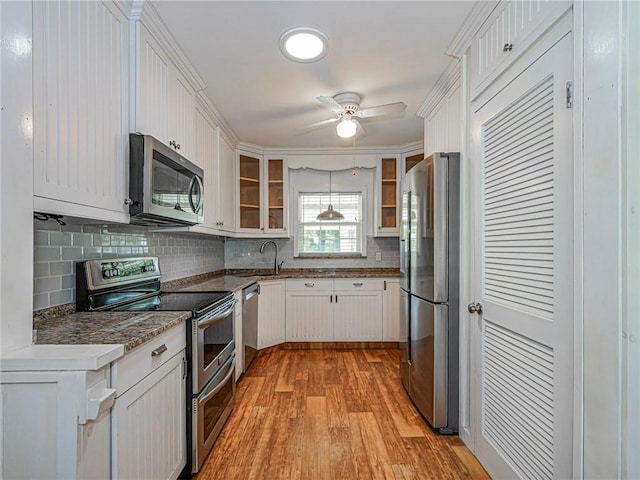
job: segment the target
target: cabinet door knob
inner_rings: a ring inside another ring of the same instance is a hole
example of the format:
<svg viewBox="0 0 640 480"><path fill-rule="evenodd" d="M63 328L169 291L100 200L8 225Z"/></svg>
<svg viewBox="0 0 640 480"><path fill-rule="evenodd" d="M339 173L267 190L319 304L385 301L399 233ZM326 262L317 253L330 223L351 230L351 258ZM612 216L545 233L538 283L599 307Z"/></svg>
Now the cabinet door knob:
<svg viewBox="0 0 640 480"><path fill-rule="evenodd" d="M181 147L180 144L176 144L176 149L179 150L180 150Z"/></svg>

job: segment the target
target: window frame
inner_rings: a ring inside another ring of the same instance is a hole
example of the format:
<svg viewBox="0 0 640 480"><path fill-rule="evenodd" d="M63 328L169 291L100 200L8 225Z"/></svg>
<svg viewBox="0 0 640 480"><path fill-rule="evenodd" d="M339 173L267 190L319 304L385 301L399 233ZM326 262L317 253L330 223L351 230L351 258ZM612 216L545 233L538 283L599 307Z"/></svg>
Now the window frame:
<svg viewBox="0 0 640 480"><path fill-rule="evenodd" d="M351 253L333 252L300 252L300 246L301 244L299 236L299 208L301 195L329 195L329 191L295 191L294 213L292 217L294 224L292 229L294 238L294 258L298 258L302 259L307 258L366 258L367 254L366 250L367 244L367 191L360 188L350 189L339 188L338 190L332 189L331 195L337 195L344 194L348 195L359 194L361 203L360 238L360 252Z"/></svg>

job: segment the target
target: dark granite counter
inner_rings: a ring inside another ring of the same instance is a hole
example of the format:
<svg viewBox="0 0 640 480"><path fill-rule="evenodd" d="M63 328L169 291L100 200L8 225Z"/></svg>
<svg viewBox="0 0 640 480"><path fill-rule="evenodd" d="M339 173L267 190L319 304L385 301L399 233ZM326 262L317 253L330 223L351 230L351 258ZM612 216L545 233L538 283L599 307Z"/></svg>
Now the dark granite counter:
<svg viewBox="0 0 640 480"><path fill-rule="evenodd" d="M43 319L38 323L36 345L78 345L101 344L120 344L124 346L125 353L190 318L190 312L80 312L72 314Z"/></svg>
<svg viewBox="0 0 640 480"><path fill-rule="evenodd" d="M241 277L248 276L254 276L261 280L266 280L294 278L396 278L400 276L400 272L398 268L344 268L340 269L282 269L278 275L272 274L272 270L265 270L261 269L251 270L226 270L227 274Z"/></svg>

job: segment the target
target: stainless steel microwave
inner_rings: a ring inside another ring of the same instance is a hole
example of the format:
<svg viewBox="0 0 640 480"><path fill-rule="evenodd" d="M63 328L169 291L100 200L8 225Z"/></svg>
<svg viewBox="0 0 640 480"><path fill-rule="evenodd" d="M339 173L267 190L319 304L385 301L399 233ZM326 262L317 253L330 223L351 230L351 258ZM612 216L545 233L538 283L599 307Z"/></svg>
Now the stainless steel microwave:
<svg viewBox="0 0 640 480"><path fill-rule="evenodd" d="M158 140L148 135L130 134L129 143L130 150L129 165L129 210L131 223L143 225L194 225L203 221L203 207L204 171Z"/></svg>

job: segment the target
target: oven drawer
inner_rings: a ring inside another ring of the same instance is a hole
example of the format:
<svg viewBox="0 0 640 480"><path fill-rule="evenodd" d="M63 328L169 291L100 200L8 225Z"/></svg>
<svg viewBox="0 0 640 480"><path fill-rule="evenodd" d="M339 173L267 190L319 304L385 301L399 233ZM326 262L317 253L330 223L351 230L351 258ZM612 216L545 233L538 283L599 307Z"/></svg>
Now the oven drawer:
<svg viewBox="0 0 640 480"><path fill-rule="evenodd" d="M121 359L114 363L111 370L112 374L112 384L118 397L181 351L185 349L186 340L185 333L185 324L183 323L164 332L128 353Z"/></svg>

